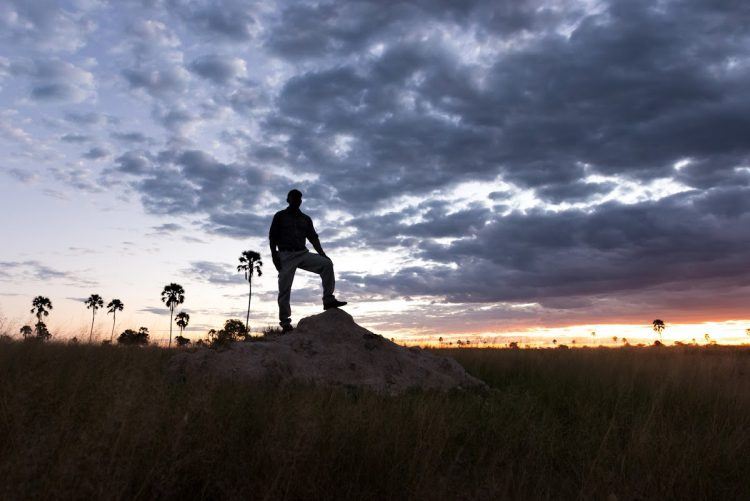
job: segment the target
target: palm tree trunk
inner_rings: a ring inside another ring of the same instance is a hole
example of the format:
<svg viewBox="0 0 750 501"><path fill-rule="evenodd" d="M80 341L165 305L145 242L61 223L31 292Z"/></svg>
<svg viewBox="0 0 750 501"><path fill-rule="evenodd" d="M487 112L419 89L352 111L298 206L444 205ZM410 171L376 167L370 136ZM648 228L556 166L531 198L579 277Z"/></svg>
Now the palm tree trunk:
<svg viewBox="0 0 750 501"><path fill-rule="evenodd" d="M173 312L174 307L173 307L171 308L170 309L170 334L169 343L168 347L171 347L172 333Z"/></svg>
<svg viewBox="0 0 750 501"><path fill-rule="evenodd" d="M110 343L112 343L116 320L116 311L113 311L113 325L111 334Z"/></svg>
<svg viewBox="0 0 750 501"><path fill-rule="evenodd" d="M252 289L251 278L248 279L249 283L249 290L248 307L246 321L246 333L249 333L249 319L250 309L251 299Z"/></svg>
<svg viewBox="0 0 750 501"><path fill-rule="evenodd" d="M93 329L95 314L96 309L93 309L92 314L92 320L90 334L89 343L93 342L92 341Z"/></svg>

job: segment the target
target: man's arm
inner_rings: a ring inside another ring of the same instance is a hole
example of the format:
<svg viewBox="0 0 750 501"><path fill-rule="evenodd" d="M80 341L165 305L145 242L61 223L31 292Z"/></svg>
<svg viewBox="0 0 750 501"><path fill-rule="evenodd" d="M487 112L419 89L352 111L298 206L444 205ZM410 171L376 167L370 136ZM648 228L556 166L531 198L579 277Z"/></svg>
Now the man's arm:
<svg viewBox="0 0 750 501"><path fill-rule="evenodd" d="M307 237L317 253L323 257L327 257L321 246L319 238L315 230L311 219L308 218L309 222L309 228Z"/></svg>
<svg viewBox="0 0 750 501"><path fill-rule="evenodd" d="M275 215L272 222L269 232L269 241L271 254L273 263L278 272L281 268L281 263L277 248L278 244L277 239L277 216Z"/></svg>

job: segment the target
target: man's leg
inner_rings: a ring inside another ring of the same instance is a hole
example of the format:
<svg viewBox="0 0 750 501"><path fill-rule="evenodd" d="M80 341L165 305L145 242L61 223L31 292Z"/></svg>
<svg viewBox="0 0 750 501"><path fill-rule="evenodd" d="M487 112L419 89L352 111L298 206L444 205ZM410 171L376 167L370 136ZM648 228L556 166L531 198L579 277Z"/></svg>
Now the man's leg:
<svg viewBox="0 0 750 501"><path fill-rule="evenodd" d="M291 311L290 302L291 290L296 270L296 263L294 259L285 259L281 255L281 269L278 274L278 286L279 292L278 296L279 318L281 327L285 329L291 327Z"/></svg>
<svg viewBox="0 0 750 501"><path fill-rule="evenodd" d="M324 304L334 301L335 278L334 273L333 264L331 260L316 253L307 253L302 258L297 266L304 270L319 274L321 277L323 289L323 300Z"/></svg>

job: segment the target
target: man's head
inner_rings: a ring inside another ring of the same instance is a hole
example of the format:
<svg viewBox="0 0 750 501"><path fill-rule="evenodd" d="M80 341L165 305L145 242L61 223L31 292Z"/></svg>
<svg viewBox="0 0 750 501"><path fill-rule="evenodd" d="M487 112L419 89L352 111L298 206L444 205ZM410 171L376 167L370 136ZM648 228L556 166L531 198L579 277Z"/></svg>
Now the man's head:
<svg viewBox="0 0 750 501"><path fill-rule="evenodd" d="M302 201L302 193L296 189L292 189L287 196L287 201L290 207L294 209L298 209L301 205Z"/></svg>

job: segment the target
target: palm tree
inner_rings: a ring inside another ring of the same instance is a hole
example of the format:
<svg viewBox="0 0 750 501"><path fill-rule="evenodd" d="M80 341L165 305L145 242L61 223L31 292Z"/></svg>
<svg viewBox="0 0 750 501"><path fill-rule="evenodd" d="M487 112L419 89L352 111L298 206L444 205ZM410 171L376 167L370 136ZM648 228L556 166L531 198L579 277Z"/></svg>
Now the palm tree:
<svg viewBox="0 0 750 501"><path fill-rule="evenodd" d="M178 313L175 318L175 322L180 329L180 338L182 336L184 329L188 326L190 318L189 314L183 311Z"/></svg>
<svg viewBox="0 0 750 501"><path fill-rule="evenodd" d="M101 296L97 294L91 294L84 302L86 305L87 309L92 309L92 320L90 334L89 342L91 343L92 339L95 314L98 309L104 306L103 300Z"/></svg>
<svg viewBox="0 0 750 501"><path fill-rule="evenodd" d="M27 325L25 325L21 327L20 332L23 338L27 339L31 337L33 331L31 327Z"/></svg>
<svg viewBox="0 0 750 501"><path fill-rule="evenodd" d="M113 324L110 342L112 342L115 327L116 319L116 311L123 311L125 305L118 299L112 299L107 305L108 311L107 309L107 314L112 313L113 315Z"/></svg>
<svg viewBox="0 0 750 501"><path fill-rule="evenodd" d="M665 324L663 320L659 319L655 319L652 323L652 329L656 332L657 332L661 340L663 330L665 329Z"/></svg>
<svg viewBox="0 0 750 501"><path fill-rule="evenodd" d="M43 324L42 320L42 316L49 316L49 310L52 310L53 308L51 301L47 298L42 296L38 296L33 299L32 304L32 308L30 312L35 314L38 320L37 325Z"/></svg>
<svg viewBox="0 0 750 501"><path fill-rule="evenodd" d="M171 347L172 333L173 313L176 306L183 303L185 299L185 291L181 285L175 283L171 283L166 285L161 293L161 299L170 310L170 330L169 347Z"/></svg>
<svg viewBox="0 0 750 501"><path fill-rule="evenodd" d="M252 277L256 272L258 276L262 275L262 264L261 256L258 252L247 250L242 252L241 256L239 258L240 265L237 267L237 271L241 271L245 273L245 278L249 284L249 288L248 307L246 319L245 329L249 334L249 319L252 289Z"/></svg>

